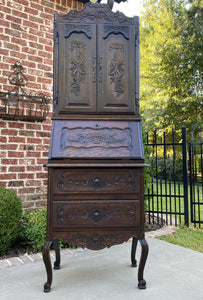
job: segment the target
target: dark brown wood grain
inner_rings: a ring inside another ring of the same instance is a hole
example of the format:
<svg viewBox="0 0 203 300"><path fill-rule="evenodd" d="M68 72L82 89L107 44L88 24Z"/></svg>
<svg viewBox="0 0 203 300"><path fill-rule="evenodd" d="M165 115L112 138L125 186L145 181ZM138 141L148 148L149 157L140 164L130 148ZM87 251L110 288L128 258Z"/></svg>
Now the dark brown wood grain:
<svg viewBox="0 0 203 300"><path fill-rule="evenodd" d="M43 256L47 274L47 281L44 287L44 291L51 291L52 273L49 252L50 246L53 242L56 253L56 261L54 265L56 269L60 268L59 240L63 240L69 244L91 249L97 250L123 243L133 237L133 242L131 255L132 265L136 265L135 255L137 240L141 240L142 252L138 275L139 287L144 289L145 283L143 276L144 267L147 257L148 247L144 237L144 160L139 109L139 26L138 17L128 18L120 13L113 13L107 5L88 3L81 12L74 10L65 15L55 14L54 33L54 107L48 166L47 239L43 251Z"/></svg>

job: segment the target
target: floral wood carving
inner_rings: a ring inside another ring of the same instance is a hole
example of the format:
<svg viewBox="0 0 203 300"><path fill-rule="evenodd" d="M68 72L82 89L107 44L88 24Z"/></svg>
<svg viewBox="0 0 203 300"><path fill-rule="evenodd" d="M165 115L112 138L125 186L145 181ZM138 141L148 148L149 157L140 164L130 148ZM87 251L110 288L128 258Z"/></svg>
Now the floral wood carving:
<svg viewBox="0 0 203 300"><path fill-rule="evenodd" d="M109 175L109 177L100 175L100 176L97 175L93 177L88 177L88 173L85 180L83 176L81 179L79 174L75 175L71 175L67 176L65 171L61 171L57 176L57 186L59 191L64 192L71 190L77 189L77 187L78 187L82 188L84 192L87 191L94 191L101 190L105 188L113 188L113 186L120 188L122 188L118 186L121 185L126 184L128 188L128 191L133 191L135 188L135 173L132 171L128 171L128 175L127 177L115 176Z"/></svg>
<svg viewBox="0 0 203 300"><path fill-rule="evenodd" d="M72 78L71 88L71 92L77 96L79 95L80 89L80 83L84 81L85 79L86 71L85 56L84 54L86 49L86 45L82 43L78 43L76 44L72 44L71 47L71 51L76 53L75 59L72 59L70 62L70 71Z"/></svg>
<svg viewBox="0 0 203 300"><path fill-rule="evenodd" d="M63 151L65 148L72 147L79 149L80 148L90 148L94 147L107 148L119 148L124 147L128 149L132 149L132 133L130 128L126 128L122 129L118 128L99 128L83 127L85 128L79 127L73 128L63 127L61 137L61 150Z"/></svg>
<svg viewBox="0 0 203 300"><path fill-rule="evenodd" d="M120 244L126 241L133 235L132 233L118 232L110 232L102 234L96 233L85 234L81 233L77 233L73 235L69 235L67 239L68 243L72 245L77 245L80 247L85 248L85 247L92 250L96 250L103 249L107 247L109 248L110 247L117 244Z"/></svg>

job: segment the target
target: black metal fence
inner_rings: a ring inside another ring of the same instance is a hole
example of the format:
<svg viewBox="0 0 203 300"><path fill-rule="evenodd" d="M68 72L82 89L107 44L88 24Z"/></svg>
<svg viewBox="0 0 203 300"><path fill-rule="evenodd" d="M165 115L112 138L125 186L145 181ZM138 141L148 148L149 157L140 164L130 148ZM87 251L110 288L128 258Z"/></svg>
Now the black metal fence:
<svg viewBox="0 0 203 300"><path fill-rule="evenodd" d="M203 157L202 152L203 148L202 139L202 132L200 128L199 141L195 143L192 141L187 146L186 133L186 128L183 126L181 131L175 131L173 128L171 133L163 132L162 136L157 130L149 134L148 132L146 146L149 153L147 161L149 165L148 170L151 180L148 184L148 188L145 192L146 210L150 223L156 222L161 223L165 222L171 225L185 224L188 227L190 222L200 227L203 222L203 201L202 197L203 193Z"/></svg>
<svg viewBox="0 0 203 300"><path fill-rule="evenodd" d="M192 142L189 143L189 171L190 191L190 212L191 222L200 227L200 224L203 224L203 148L202 129L200 129L200 134L199 139L200 140L195 142L193 139L193 134L192 137Z"/></svg>

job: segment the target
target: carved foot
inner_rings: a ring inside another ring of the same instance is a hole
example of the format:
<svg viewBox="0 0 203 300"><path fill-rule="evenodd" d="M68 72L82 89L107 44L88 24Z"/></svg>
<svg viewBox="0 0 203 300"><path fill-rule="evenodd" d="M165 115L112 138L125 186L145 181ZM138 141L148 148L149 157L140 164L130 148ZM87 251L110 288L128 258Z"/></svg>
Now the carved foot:
<svg viewBox="0 0 203 300"><path fill-rule="evenodd" d="M137 260L135 259L137 244L137 240L138 242L137 238L133 237L131 251L131 267L137 267Z"/></svg>
<svg viewBox="0 0 203 300"><path fill-rule="evenodd" d="M58 239L54 241L54 245L56 260L54 263L54 269L56 270L60 269L60 252L59 241Z"/></svg>
<svg viewBox="0 0 203 300"><path fill-rule="evenodd" d="M50 247L52 243L51 241L46 241L44 245L42 253L43 257L43 259L45 266L47 274L47 281L44 285L44 292L50 292L51 288L52 278L52 269L50 257Z"/></svg>
<svg viewBox="0 0 203 300"><path fill-rule="evenodd" d="M138 286L139 289L146 289L146 281L143 279L139 281Z"/></svg>
<svg viewBox="0 0 203 300"><path fill-rule="evenodd" d="M51 288L51 284L47 282L44 284L44 292L50 292Z"/></svg>
<svg viewBox="0 0 203 300"><path fill-rule="evenodd" d="M143 240L139 240L141 245L142 252L141 253L141 257L139 265L138 274L138 285L139 289L145 289L146 287L146 282L143 278L143 274L145 265L147 259L148 253L149 248L147 243L145 239L141 239Z"/></svg>

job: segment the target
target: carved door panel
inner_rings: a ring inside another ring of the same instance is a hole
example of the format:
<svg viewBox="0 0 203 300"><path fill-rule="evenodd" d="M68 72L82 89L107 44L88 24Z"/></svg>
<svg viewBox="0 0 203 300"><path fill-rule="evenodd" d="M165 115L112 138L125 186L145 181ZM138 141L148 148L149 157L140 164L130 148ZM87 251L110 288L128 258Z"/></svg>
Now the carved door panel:
<svg viewBox="0 0 203 300"><path fill-rule="evenodd" d="M58 24L59 36L58 63L58 93L59 113L76 112L96 112L96 25L88 24L60 23Z"/></svg>
<svg viewBox="0 0 203 300"><path fill-rule="evenodd" d="M123 26L104 24L105 25L98 24L98 68L99 66L98 75L98 101L99 111L105 113L134 113L135 109L135 47L134 49L135 31L134 26L124 25Z"/></svg>

